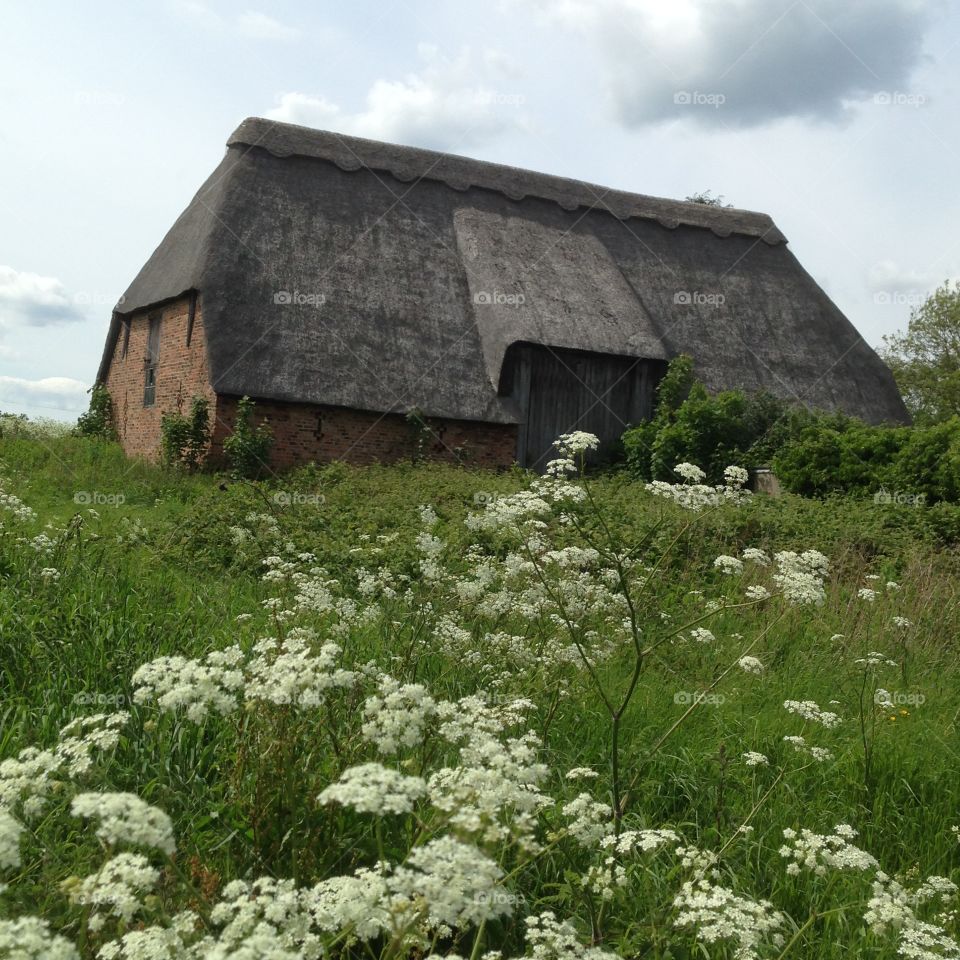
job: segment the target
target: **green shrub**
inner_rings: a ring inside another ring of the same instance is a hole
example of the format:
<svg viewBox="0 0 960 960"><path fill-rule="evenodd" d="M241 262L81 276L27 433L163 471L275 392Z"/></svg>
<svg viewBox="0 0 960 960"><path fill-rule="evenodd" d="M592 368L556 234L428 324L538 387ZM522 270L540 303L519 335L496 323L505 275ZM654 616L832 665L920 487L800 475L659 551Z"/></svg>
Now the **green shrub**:
<svg viewBox="0 0 960 960"><path fill-rule="evenodd" d="M236 418L232 434L224 440L223 446L225 454L234 474L248 478L258 478L269 470L269 456L273 441L272 431L266 423L262 423L254 429L253 422L255 403L249 397L245 396L238 401Z"/></svg>
<svg viewBox="0 0 960 960"><path fill-rule="evenodd" d="M206 455L210 439L209 401L204 398L194 397L191 403L189 415L185 416L179 412L163 413L161 419L161 451L163 463L167 466L181 466L191 471L199 468Z"/></svg>
<svg viewBox="0 0 960 960"><path fill-rule="evenodd" d="M117 440L114 422L114 413L111 395L105 385L98 383L90 391L91 397L88 411L78 418L75 430L77 435L104 440Z"/></svg>
<svg viewBox="0 0 960 960"><path fill-rule="evenodd" d="M622 437L627 461L633 473L643 479L674 480L673 469L679 462L692 462L704 468L710 482L721 483L725 467L732 464L754 466L769 462L786 428L786 404L767 393L748 394L738 390L725 391L713 396L693 376L690 357L682 356L673 360L658 388L655 414L652 420L629 429Z"/></svg>

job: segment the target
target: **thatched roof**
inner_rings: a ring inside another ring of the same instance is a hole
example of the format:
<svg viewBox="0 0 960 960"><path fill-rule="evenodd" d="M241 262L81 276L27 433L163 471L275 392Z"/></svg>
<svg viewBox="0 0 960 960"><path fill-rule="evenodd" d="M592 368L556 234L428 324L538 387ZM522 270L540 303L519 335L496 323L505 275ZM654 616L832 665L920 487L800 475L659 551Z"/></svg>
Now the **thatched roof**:
<svg viewBox="0 0 960 960"><path fill-rule="evenodd" d="M218 393L398 412L415 407L429 415L510 423L517 413L498 392L505 350L517 341L654 359L689 353L708 388L765 388L783 397L877 421L906 419L905 410L888 369L787 249L786 240L767 215L637 195L514 168L251 118L231 136L225 157L137 276L117 308L100 371L103 379L121 316L196 289L201 294L212 382ZM314 301L276 303L282 290Z"/></svg>

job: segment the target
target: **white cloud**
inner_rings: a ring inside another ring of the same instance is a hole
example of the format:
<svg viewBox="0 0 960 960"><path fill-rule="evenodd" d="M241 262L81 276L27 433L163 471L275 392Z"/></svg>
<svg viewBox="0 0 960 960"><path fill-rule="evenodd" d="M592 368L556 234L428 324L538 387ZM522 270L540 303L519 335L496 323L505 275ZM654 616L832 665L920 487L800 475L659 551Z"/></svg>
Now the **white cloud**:
<svg viewBox="0 0 960 960"><path fill-rule="evenodd" d="M324 97L296 92L282 93L277 107L267 113L268 118L310 126L330 128L345 134L448 150L466 149L513 129L528 129L523 109L525 97L515 89L504 89L502 81L515 76L515 69L503 55L489 50L476 57L468 48L455 59L446 58L432 45L420 44L419 53L424 65L420 71L410 73L400 80L377 79L365 97L365 109L352 114Z"/></svg>
<svg viewBox="0 0 960 960"><path fill-rule="evenodd" d="M39 327L61 322L72 322L84 319L75 301L68 296L62 284L58 279L27 272L20 272L9 266L0 265L0 326L21 325Z"/></svg>
<svg viewBox="0 0 960 960"><path fill-rule="evenodd" d="M288 41L297 39L301 32L295 28L287 26L267 15L256 11L247 11L237 19L237 28L241 34L254 39Z"/></svg>
<svg viewBox="0 0 960 960"><path fill-rule="evenodd" d="M223 16L201 0L172 0L171 7L178 16L190 21L196 26L219 31L232 31L254 40L277 41L291 41L299 38L301 32L296 28L288 26L262 12L249 10L231 20Z"/></svg>
<svg viewBox="0 0 960 960"><path fill-rule="evenodd" d="M588 39L599 51L608 91L618 119L628 128L680 119L715 127L754 126L789 117L839 121L850 115L850 105L893 90L908 93L911 73L921 60L923 36L934 0L673 0L668 4L660 0L524 0L542 13Z"/></svg>
<svg viewBox="0 0 960 960"><path fill-rule="evenodd" d="M17 406L47 408L81 412L87 408L88 404L87 390L89 385L75 379L63 377L48 377L36 380L7 376L0 376L0 410L5 402Z"/></svg>

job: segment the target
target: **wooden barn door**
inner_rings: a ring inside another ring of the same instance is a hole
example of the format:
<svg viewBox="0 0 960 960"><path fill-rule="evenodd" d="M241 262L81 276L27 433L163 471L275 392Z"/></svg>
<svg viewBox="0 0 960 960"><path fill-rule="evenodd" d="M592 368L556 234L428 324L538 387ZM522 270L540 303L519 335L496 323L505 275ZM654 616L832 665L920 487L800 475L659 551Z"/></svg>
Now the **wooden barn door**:
<svg viewBox="0 0 960 960"><path fill-rule="evenodd" d="M512 394L520 409L522 418L518 441L518 460L522 465L541 472L555 455L553 442L561 434L581 430L596 434L601 439L601 448L592 459L599 461L610 459L626 426L651 418L653 405L653 392L664 365L660 362L613 355L605 355L527 345L515 345L512 349Z"/></svg>

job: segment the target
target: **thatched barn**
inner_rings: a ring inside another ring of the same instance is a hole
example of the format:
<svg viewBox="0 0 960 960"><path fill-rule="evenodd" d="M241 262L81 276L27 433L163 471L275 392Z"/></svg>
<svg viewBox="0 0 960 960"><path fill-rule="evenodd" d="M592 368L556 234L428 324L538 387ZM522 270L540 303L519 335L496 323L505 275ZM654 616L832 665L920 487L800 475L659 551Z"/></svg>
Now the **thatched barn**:
<svg viewBox="0 0 960 960"><path fill-rule="evenodd" d="M250 395L274 432L276 465L335 459L362 461L400 459L419 441L428 454L493 465L519 463L543 468L554 436L577 429L595 432L609 447L627 426L651 415L655 385L671 357L687 352L708 388L762 388L796 403L849 412L871 422L906 420L905 408L888 369L791 253L780 231L765 214L639 195L501 165L250 118L229 137L226 155L139 273L114 311L98 377L111 391L121 439L129 454L155 457L160 445L160 415L204 396L214 414L213 456L232 427L238 398Z"/></svg>

